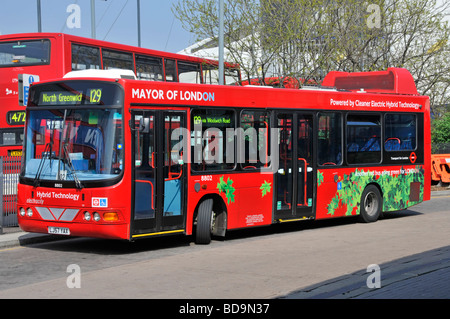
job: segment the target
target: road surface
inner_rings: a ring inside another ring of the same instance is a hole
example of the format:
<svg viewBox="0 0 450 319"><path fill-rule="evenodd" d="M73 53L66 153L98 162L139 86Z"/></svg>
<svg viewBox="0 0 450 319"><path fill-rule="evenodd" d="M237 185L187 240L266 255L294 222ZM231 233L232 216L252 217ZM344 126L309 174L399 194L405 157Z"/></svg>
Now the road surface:
<svg viewBox="0 0 450 319"><path fill-rule="evenodd" d="M169 237L144 240L133 243L95 239L77 238L0 250L0 299L11 298L177 298L235 299L252 298L377 298L376 293L382 294L383 287L390 287L399 293L394 298L407 297L407 291L398 278L415 271L424 267L431 269L427 274L441 275L443 282L449 288L448 255L450 244L450 192L402 212L391 213L376 223L362 224L350 219L299 222L254 229L229 232L225 240L213 240L210 246L194 245L192 237ZM423 276L427 292L424 298L450 298L449 289L437 286L434 294L432 281ZM373 272L367 272L368 265L378 265L381 288L367 288L367 279Z"/></svg>

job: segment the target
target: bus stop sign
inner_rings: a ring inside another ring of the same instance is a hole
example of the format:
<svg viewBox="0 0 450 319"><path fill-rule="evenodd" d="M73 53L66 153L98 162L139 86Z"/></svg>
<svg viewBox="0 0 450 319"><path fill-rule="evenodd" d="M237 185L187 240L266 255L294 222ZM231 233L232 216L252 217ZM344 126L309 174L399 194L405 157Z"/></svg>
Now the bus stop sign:
<svg viewBox="0 0 450 319"><path fill-rule="evenodd" d="M19 95L19 105L26 106L28 101L29 91L30 85L35 82L39 82L40 79L38 75L24 74L20 74L18 75L19 91L18 89Z"/></svg>

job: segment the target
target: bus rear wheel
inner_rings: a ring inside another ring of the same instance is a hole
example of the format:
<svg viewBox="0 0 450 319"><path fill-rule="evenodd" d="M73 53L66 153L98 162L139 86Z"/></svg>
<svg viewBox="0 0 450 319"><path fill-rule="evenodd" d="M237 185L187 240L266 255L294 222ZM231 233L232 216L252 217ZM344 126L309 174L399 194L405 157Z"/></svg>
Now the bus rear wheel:
<svg viewBox="0 0 450 319"><path fill-rule="evenodd" d="M365 189L361 197L360 206L360 221L367 223L373 222L377 221L380 216L382 208L382 198L379 190L376 186L372 185L368 185Z"/></svg>
<svg viewBox="0 0 450 319"><path fill-rule="evenodd" d="M209 244L211 241L212 225L213 217L213 199L207 199L202 201L198 209L197 221L196 234L196 238L195 242L198 244Z"/></svg>

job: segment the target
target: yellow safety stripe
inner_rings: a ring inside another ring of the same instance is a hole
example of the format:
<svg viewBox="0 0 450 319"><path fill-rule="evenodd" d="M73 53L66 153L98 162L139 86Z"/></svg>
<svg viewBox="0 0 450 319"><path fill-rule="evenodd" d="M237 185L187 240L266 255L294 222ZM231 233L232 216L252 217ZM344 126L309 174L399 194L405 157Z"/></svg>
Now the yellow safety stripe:
<svg viewBox="0 0 450 319"><path fill-rule="evenodd" d="M143 234L133 235L132 238L144 237L149 236L161 235L168 234L184 232L184 229L180 229L182 230L163 231L165 232L151 233Z"/></svg>

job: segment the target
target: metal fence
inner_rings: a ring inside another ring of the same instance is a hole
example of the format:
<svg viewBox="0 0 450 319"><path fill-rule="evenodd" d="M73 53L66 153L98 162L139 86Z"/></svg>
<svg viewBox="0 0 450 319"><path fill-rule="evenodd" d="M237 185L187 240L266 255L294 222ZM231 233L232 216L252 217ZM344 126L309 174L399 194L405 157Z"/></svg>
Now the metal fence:
<svg viewBox="0 0 450 319"><path fill-rule="evenodd" d="M3 233L5 228L14 227L18 227L17 214L17 188L21 164L21 157L0 157L0 193L2 197L2 204L0 208L0 234Z"/></svg>
<svg viewBox="0 0 450 319"><path fill-rule="evenodd" d="M450 143L438 143L436 144L432 144L432 154L450 154Z"/></svg>

